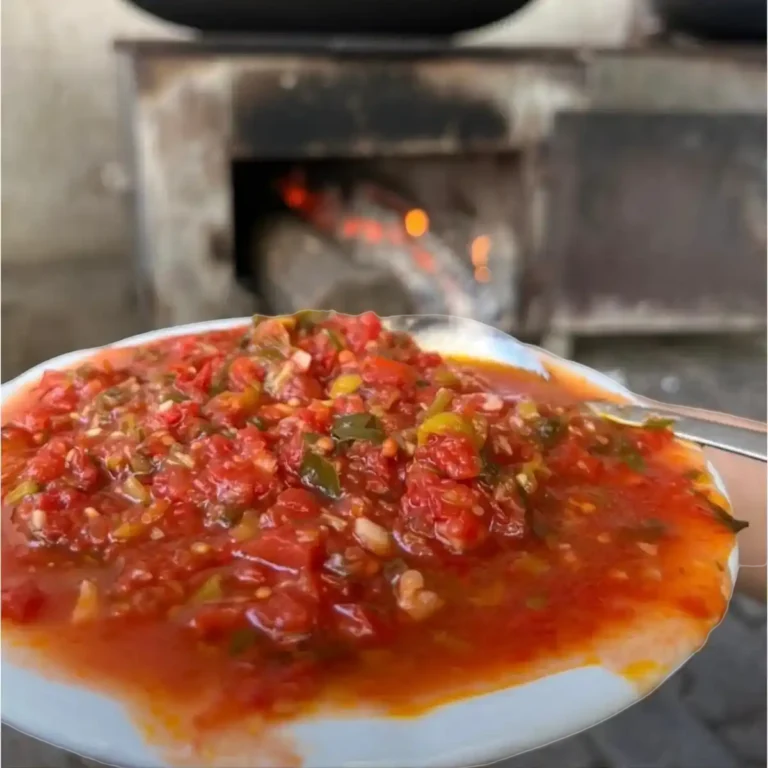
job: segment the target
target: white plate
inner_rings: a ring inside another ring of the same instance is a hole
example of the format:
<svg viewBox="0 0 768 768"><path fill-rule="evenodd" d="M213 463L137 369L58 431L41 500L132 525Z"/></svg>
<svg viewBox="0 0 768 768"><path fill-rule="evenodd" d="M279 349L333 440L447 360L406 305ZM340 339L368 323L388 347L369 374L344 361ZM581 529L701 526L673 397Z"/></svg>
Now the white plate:
<svg viewBox="0 0 768 768"><path fill-rule="evenodd" d="M491 762L540 747L601 722L644 697L622 677L602 667L592 665L545 677L526 684L445 705L416 718L398 719L360 713L355 717L345 713L304 719L281 727L298 747L305 768L329 768L333 766L379 766L389 768L418 768L422 766L464 766ZM4 652L2 662L2 721L21 731L69 751L107 763L134 768L157 768L162 758L148 745L119 702L82 687L50 680L34 670L12 663ZM248 318L199 323L151 332L126 339L113 346L130 346L168 337L236 327L248 323ZM40 365L2 386L2 401L41 376L44 370L70 368L97 350L84 350L60 356ZM554 358L559 366L567 368L602 389L636 402L637 397L610 378L582 365ZM728 562L733 582L738 572L738 553L735 547ZM710 465L711 472L721 490L725 493L721 479ZM547 357L543 351L533 348L536 354ZM669 675L658 677L658 685Z"/></svg>

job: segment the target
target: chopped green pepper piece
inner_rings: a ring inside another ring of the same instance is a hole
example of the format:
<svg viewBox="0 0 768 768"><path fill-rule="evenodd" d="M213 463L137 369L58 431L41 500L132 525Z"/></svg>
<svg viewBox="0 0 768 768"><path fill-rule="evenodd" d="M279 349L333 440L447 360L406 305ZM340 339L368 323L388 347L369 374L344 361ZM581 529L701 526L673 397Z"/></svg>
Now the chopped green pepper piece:
<svg viewBox="0 0 768 768"><path fill-rule="evenodd" d="M515 477L515 479L522 493L527 497L534 493L538 487L538 480L536 474L537 470L541 469L541 461L531 461L524 463Z"/></svg>
<svg viewBox="0 0 768 768"><path fill-rule="evenodd" d="M335 398L343 395L352 394L358 390L362 386L363 382L362 377L357 374L342 374L335 379L331 385L329 392L331 398Z"/></svg>
<svg viewBox="0 0 768 768"><path fill-rule="evenodd" d="M424 414L424 419L426 420L435 415L446 411L453 399L454 395L453 391L445 388L440 388L436 394L432 402L426 410Z"/></svg>
<svg viewBox="0 0 768 768"><path fill-rule="evenodd" d="M526 510L526 519L535 537L545 542L553 531L552 527L541 511L532 507L529 502L528 497L521 493L521 497Z"/></svg>
<svg viewBox="0 0 768 768"><path fill-rule="evenodd" d="M230 638L229 647L229 653L234 656L242 653L247 650L255 644L258 636L254 630L243 628L234 631Z"/></svg>
<svg viewBox="0 0 768 768"><path fill-rule="evenodd" d="M279 315L273 318L277 323L284 328L287 332L296 328L297 322L295 315Z"/></svg>
<svg viewBox="0 0 768 768"><path fill-rule="evenodd" d="M345 349L345 344L342 338L339 333L334 330L330 328L324 328L323 332L329 339L333 347L338 351Z"/></svg>
<svg viewBox="0 0 768 768"><path fill-rule="evenodd" d="M625 528L626 533L631 539L649 543L655 543L664 537L669 531L667 524L662 521L655 518L649 518L642 521L637 525Z"/></svg>
<svg viewBox="0 0 768 768"><path fill-rule="evenodd" d="M706 494L699 494L704 498L716 519L725 525L732 533L737 533L749 526L748 522L737 519L732 516L729 511L710 499Z"/></svg>
<svg viewBox="0 0 768 768"><path fill-rule="evenodd" d="M303 434L303 441L306 446L312 446L320 439L321 435L317 433L310 432Z"/></svg>
<svg viewBox="0 0 768 768"><path fill-rule="evenodd" d="M179 403L184 402L190 399L188 396L175 389L172 389L166 393L165 398L167 400L169 400L175 403Z"/></svg>
<svg viewBox="0 0 768 768"><path fill-rule="evenodd" d="M97 372L95 367L90 364L85 364L78 367L75 372L75 376L79 379L88 381L87 380Z"/></svg>
<svg viewBox="0 0 768 768"><path fill-rule="evenodd" d="M433 373L433 381L440 386L448 387L453 386L457 386L460 382L458 376L445 366L442 366L435 369Z"/></svg>
<svg viewBox="0 0 768 768"><path fill-rule="evenodd" d="M301 310L294 314L298 329L302 330L310 331L317 325L330 317L333 312L326 310Z"/></svg>
<svg viewBox="0 0 768 768"><path fill-rule="evenodd" d="M605 444L597 444L590 447L589 452L594 455L614 456L623 462L631 469L636 472L640 473L644 472L646 465L645 459L634 444L625 437L621 436L612 440Z"/></svg>
<svg viewBox="0 0 768 768"><path fill-rule="evenodd" d="M492 460L486 445L480 452L480 456L482 467L480 478L489 483L491 483L498 478L501 469L499 465Z"/></svg>
<svg viewBox="0 0 768 768"><path fill-rule="evenodd" d="M141 522L124 522L115 529L111 534L114 539L121 540L125 540L137 537L144 533L146 531L146 527Z"/></svg>
<svg viewBox="0 0 768 768"><path fill-rule="evenodd" d="M289 361L283 365L278 371L269 373L265 382L265 387L267 391L271 396L276 397L291 377L293 373L293 368Z"/></svg>
<svg viewBox="0 0 768 768"><path fill-rule="evenodd" d="M26 496L34 494L40 491L40 486L35 482L30 480L23 481L7 494L4 500L6 504L16 504L23 500Z"/></svg>
<svg viewBox="0 0 768 768"><path fill-rule="evenodd" d="M516 409L518 415L525 420L530 420L538 418L539 415L536 403L530 400L522 400L517 404Z"/></svg>
<svg viewBox="0 0 768 768"><path fill-rule="evenodd" d="M635 472L641 473L645 471L646 466L645 459L635 446L626 441L622 441L622 444L619 450L618 456L629 468Z"/></svg>
<svg viewBox="0 0 768 768"><path fill-rule="evenodd" d="M322 493L329 498L336 499L341 498L341 488L338 474L333 464L315 452L308 450L304 455L300 468L299 473L305 485Z"/></svg>
<svg viewBox="0 0 768 768"><path fill-rule="evenodd" d="M649 416L642 424L642 428L653 431L670 430L676 424L676 419L672 418L656 416Z"/></svg>
<svg viewBox="0 0 768 768"><path fill-rule="evenodd" d="M233 361L231 355L223 364L212 380L210 385L209 394L216 395L226 390L229 377L229 371Z"/></svg>
<svg viewBox="0 0 768 768"><path fill-rule="evenodd" d="M152 462L145 455L136 453L130 458L130 465L133 472L138 475L151 473L153 468Z"/></svg>
<svg viewBox="0 0 768 768"><path fill-rule="evenodd" d="M528 608L532 610L541 610L546 607L548 602L546 598L541 596L531 596L526 599L525 603Z"/></svg>
<svg viewBox="0 0 768 768"><path fill-rule="evenodd" d="M548 417L540 420L535 429L544 448L553 448L565 434L567 428L563 420L557 417Z"/></svg>
<svg viewBox="0 0 768 768"><path fill-rule="evenodd" d="M487 419L481 414L477 413L473 413L469 418L476 437L475 443L478 448L480 448L484 446L487 440L489 431L489 424Z"/></svg>
<svg viewBox="0 0 768 768"><path fill-rule="evenodd" d="M151 500L150 494L148 490L135 476L131 475L124 481L122 489L124 494L130 498L142 504L148 504Z"/></svg>
<svg viewBox="0 0 768 768"><path fill-rule="evenodd" d="M99 405L103 404L109 408L112 408L125 402L131 394L128 391L124 390L117 386L109 388L101 393L98 397Z"/></svg>
<svg viewBox="0 0 768 768"><path fill-rule="evenodd" d="M440 435L448 433L455 433L462 434L470 438L474 443L477 438L471 423L461 416L455 413L449 412L445 413L439 413L425 420L419 427L417 433L417 441L419 445L425 445L431 433Z"/></svg>
<svg viewBox="0 0 768 768"><path fill-rule="evenodd" d="M285 360L285 354L280 350L275 347L262 347L256 352L254 356L256 360L266 360L274 362Z"/></svg>
<svg viewBox="0 0 768 768"><path fill-rule="evenodd" d="M367 440L376 444L382 443L385 438L385 434L378 420L374 415L367 413L350 414L336 418L331 429L331 433L336 440L340 442L355 440Z"/></svg>
<svg viewBox="0 0 768 768"><path fill-rule="evenodd" d="M208 578L194 594L191 601L197 604L216 601L221 599L223 594L221 583L222 579L221 574L214 574Z"/></svg>
<svg viewBox="0 0 768 768"><path fill-rule="evenodd" d="M118 428L128 436L134 436L136 429L136 419L135 414L129 413L119 417L118 422Z"/></svg>

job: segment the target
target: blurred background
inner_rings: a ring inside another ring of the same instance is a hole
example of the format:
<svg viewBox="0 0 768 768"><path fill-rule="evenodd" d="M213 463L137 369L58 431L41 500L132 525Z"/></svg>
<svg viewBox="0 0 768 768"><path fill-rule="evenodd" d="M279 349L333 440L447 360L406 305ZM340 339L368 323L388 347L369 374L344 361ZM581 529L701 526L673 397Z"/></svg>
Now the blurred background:
<svg viewBox="0 0 768 768"><path fill-rule="evenodd" d="M762 0L326 0L5 0L2 5L2 380L57 354L112 341L143 330L199 320L317 307L350 312L435 312L472 316L600 369L651 397L766 419L766 5ZM667 684L631 710L584 734L506 763L504 768L755 768L766 764L766 607L742 596L702 652ZM82 766L81 760L4 728L2 759L15 768Z"/></svg>

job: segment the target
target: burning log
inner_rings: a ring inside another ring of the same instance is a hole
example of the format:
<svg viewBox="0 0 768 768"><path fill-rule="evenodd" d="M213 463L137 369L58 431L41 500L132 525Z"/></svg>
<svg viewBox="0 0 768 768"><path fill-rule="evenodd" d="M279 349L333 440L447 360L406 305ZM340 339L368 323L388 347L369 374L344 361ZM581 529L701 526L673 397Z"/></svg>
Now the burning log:
<svg viewBox="0 0 768 768"><path fill-rule="evenodd" d="M511 296L518 251L508 208L515 196L499 194L503 185L483 183L495 180L496 162L491 160L481 166L478 180L461 165L446 168L443 162L422 164L416 171L392 160L351 175L337 168L309 169L297 164L274 180L272 186L290 215L271 221L254 242L250 256L256 274L263 274L261 289L273 309L286 312L307 307L330 307L355 313L357 307L370 308L384 314L402 312L406 306L420 313L451 314L507 325L515 306ZM467 200L460 199L468 186L474 190ZM421 200L436 201L435 208L420 205ZM407 188L419 190L420 194L410 193Z"/></svg>
<svg viewBox="0 0 768 768"><path fill-rule="evenodd" d="M304 308L331 309L353 314L371 310L383 315L412 313L414 308L409 292L384 261L381 266L371 263L361 264L350 257L344 244L318 230L315 226L291 213L276 216L260 230L251 247L253 273L259 275L261 290L271 310L277 313L291 313Z"/></svg>

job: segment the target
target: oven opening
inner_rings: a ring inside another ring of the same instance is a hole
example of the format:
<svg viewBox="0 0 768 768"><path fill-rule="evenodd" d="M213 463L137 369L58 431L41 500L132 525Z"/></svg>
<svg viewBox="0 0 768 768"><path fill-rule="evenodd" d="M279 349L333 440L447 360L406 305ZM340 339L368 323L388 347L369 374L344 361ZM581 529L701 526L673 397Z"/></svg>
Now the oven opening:
<svg viewBox="0 0 768 768"><path fill-rule="evenodd" d="M251 161L234 163L235 268L238 279L255 293L264 312L287 313L310 307L355 313L371 309L380 314L423 313L454 314L504 325L514 313L513 287L519 264L519 226L523 216L517 159L510 154L452 157L442 156L370 160L330 159L306 161Z"/></svg>

